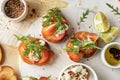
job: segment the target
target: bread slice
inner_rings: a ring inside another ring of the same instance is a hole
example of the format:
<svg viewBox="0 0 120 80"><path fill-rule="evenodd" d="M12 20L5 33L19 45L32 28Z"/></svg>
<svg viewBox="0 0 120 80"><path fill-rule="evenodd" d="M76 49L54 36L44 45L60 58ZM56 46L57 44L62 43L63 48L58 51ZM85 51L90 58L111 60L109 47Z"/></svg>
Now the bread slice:
<svg viewBox="0 0 120 80"><path fill-rule="evenodd" d="M0 72L0 80L17 80L17 76L15 75L14 70L12 67L8 66L2 66Z"/></svg>
<svg viewBox="0 0 120 80"><path fill-rule="evenodd" d="M2 50L0 46L0 64L2 61Z"/></svg>

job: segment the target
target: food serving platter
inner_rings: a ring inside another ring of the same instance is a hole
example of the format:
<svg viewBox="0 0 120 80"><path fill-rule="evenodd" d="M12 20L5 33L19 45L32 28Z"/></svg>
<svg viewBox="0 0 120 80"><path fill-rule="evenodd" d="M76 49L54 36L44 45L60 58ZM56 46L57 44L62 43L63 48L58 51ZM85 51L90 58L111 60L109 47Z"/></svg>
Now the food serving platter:
<svg viewBox="0 0 120 80"><path fill-rule="evenodd" d="M52 76L52 80L58 80L58 77L61 71L67 66L71 64L73 64L76 62L71 61L68 57L67 53L64 50L66 43L70 37L71 37L74 32L82 31L86 31L96 33L98 34L95 29L93 23L93 18L96 12L100 11L104 12L108 19L111 23L112 25L120 27L119 26L119 17L111 13L109 9L105 4L106 2L109 3L113 3L115 6L115 4L119 6L120 3L118 3L113 0L89 0L91 1L85 0L66 0L64 1L68 2L68 6L65 8L63 8L61 9L62 13L67 20L68 20L69 24L70 27L66 37L65 38L62 42L58 43L52 43L48 42L48 45L49 43L51 49L55 54L54 60L49 63L49 64L42 66L31 65L24 62L20 59L19 60L19 65L21 73L21 76L24 78L21 80L27 80L29 79L23 77L26 76L33 76L38 78L41 76ZM120 75L120 69L112 69L105 66L102 62L100 57L101 51L98 50L92 57L84 59L83 58L80 62L84 63L90 66L94 69L97 74L99 80L116 80L120 79L119 73ZM42 22L42 18L40 17L36 22L32 24L30 28L26 34L26 35L29 34L38 38L41 38L45 40L42 36L41 34ZM82 14L88 7L91 11L88 17L85 21L86 22L79 24L81 25L76 24L78 23L80 19L79 19ZM99 45L101 48L104 47L105 43L100 39L99 41ZM120 33L117 38L113 41L120 42ZM90 5L91 4L93 5Z"/></svg>

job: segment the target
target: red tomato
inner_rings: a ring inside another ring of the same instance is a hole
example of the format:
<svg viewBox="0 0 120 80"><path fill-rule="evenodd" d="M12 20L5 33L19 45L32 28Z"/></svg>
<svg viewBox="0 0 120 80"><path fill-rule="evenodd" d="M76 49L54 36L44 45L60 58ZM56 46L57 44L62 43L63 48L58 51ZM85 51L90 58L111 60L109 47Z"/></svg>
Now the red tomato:
<svg viewBox="0 0 120 80"><path fill-rule="evenodd" d="M40 77L40 79L38 80L50 80L46 77Z"/></svg>

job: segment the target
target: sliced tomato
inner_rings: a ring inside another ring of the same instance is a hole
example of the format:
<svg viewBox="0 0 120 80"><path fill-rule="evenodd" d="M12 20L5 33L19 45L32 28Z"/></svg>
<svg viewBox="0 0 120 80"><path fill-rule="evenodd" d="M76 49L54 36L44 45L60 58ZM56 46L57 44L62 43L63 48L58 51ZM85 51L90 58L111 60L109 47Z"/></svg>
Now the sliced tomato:
<svg viewBox="0 0 120 80"><path fill-rule="evenodd" d="M91 48L86 51L84 51L84 48L80 48L80 49L79 53L73 52L71 52L67 51L68 54L71 60L78 62L82 59L80 58L83 57L87 58L91 56L95 53L96 49L92 48ZM74 37L75 37L81 40L88 40L95 41L95 45L98 46L98 36L96 34L83 31L75 33ZM71 42L70 44L70 40L69 42L68 40L67 47L69 47L69 48L73 46ZM80 55L77 55L78 54Z"/></svg>
<svg viewBox="0 0 120 80"><path fill-rule="evenodd" d="M40 66L43 65L47 64L51 59L53 56L53 52L49 50L50 51L46 50L43 50L41 54L42 54L42 58L37 62L35 64Z"/></svg>
<svg viewBox="0 0 120 80"><path fill-rule="evenodd" d="M63 17L61 24L67 24L67 20L64 18Z"/></svg>
<svg viewBox="0 0 120 80"><path fill-rule="evenodd" d="M38 80L49 80L48 77L43 77L45 76L39 78L41 79Z"/></svg>
<svg viewBox="0 0 120 80"><path fill-rule="evenodd" d="M60 35L56 37L54 33L55 33L56 29L55 24L51 24L50 26L43 27L42 30L42 34L45 39L51 42L57 42L61 41L64 37L66 33L66 31L62 34L60 34Z"/></svg>
<svg viewBox="0 0 120 80"><path fill-rule="evenodd" d="M21 43L18 48L18 50L20 54L20 55L23 60L24 61L29 64L34 64L34 61L31 60L27 57L29 56L24 56L24 54L23 53L26 47L25 46L23 43Z"/></svg>
<svg viewBox="0 0 120 80"><path fill-rule="evenodd" d="M81 40L87 40L88 38L92 41L95 41L98 37L95 33L91 33L83 31L79 32L77 32L74 36Z"/></svg>
<svg viewBox="0 0 120 80"><path fill-rule="evenodd" d="M69 56L70 59L76 62L79 62L83 56L83 53L79 52L81 53L69 52L67 52Z"/></svg>
<svg viewBox="0 0 120 80"><path fill-rule="evenodd" d="M49 36L54 35L54 34L56 30L55 24L51 24L53 25L47 26L42 28L42 32L43 36Z"/></svg>
<svg viewBox="0 0 120 80"><path fill-rule="evenodd" d="M37 62L32 60L30 60L28 56L24 56L24 54L23 53L26 48L24 44L25 43L20 43L19 48L18 46L18 50L20 54L20 55L23 60L24 61L29 64L33 64L40 65L40 66L45 64L49 62L50 58L53 56L53 52L49 50L42 50L41 54L42 56L42 58L38 61ZM34 39L32 36L30 39ZM38 40L39 40L39 39L38 38Z"/></svg>

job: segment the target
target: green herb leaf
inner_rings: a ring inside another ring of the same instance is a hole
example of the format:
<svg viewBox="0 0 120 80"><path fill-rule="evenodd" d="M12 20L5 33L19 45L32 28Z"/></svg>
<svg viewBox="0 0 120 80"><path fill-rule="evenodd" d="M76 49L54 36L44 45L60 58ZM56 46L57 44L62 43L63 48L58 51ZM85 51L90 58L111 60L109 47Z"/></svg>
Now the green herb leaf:
<svg viewBox="0 0 120 80"><path fill-rule="evenodd" d="M96 49L100 49L101 50L101 48L99 48L99 47L95 45L95 42L85 41L83 42L84 50L84 51L88 51L87 50L92 48Z"/></svg>
<svg viewBox="0 0 120 80"><path fill-rule="evenodd" d="M51 76L52 75L48 76L48 80L51 80Z"/></svg>
<svg viewBox="0 0 120 80"><path fill-rule="evenodd" d="M78 22L78 25L80 25L80 23L84 22L85 18L86 19L90 12L88 8L85 12L83 12L82 16L80 18L80 22Z"/></svg>
<svg viewBox="0 0 120 80"><path fill-rule="evenodd" d="M112 9L112 12L116 15L120 15L119 8L118 7L114 8L113 5L112 5L108 3L106 3L107 6Z"/></svg>
<svg viewBox="0 0 120 80"><path fill-rule="evenodd" d="M78 40L80 39L73 37L75 38L73 38L70 40L73 45L72 47L68 48L67 47L67 51L74 52L78 53L80 49L81 48L85 49L83 50L86 51L91 48L98 49L102 49L95 45L96 40L95 42L94 42L86 40Z"/></svg>
<svg viewBox="0 0 120 80"><path fill-rule="evenodd" d="M39 80L37 78L30 76L32 77L28 77L31 78L33 80Z"/></svg>
<svg viewBox="0 0 120 80"><path fill-rule="evenodd" d="M53 22L52 23L55 23L56 30L54 34L56 34L65 29L66 28L65 24L60 23L62 22L63 15L62 17L61 11L57 8L53 8L49 10L48 11L47 16L46 14L43 18L44 20L42 25L43 27L51 25L51 18L52 19L56 20Z"/></svg>
<svg viewBox="0 0 120 80"><path fill-rule="evenodd" d="M31 41L30 36L31 35L25 36L20 37L16 35L15 36L16 38L23 43L24 43L24 44L26 47L25 51L23 53L24 56L28 56L29 52L30 53L38 55L39 59L40 58L42 57L41 53L43 49L49 50L46 46L42 46L41 44L37 39L37 38L32 39Z"/></svg>

